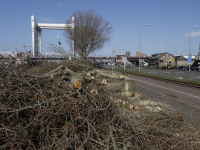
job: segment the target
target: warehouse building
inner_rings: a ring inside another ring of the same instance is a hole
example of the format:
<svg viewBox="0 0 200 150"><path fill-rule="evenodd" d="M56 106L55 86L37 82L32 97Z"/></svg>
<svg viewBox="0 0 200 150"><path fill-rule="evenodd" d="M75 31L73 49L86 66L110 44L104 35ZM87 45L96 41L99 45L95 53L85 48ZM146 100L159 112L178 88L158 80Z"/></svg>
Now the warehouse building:
<svg viewBox="0 0 200 150"><path fill-rule="evenodd" d="M161 53L153 54L152 57L150 57L148 58L149 68L153 69L157 69L163 67L161 66L166 66L167 64L168 68L175 66L176 66L175 56L171 54L170 54L167 52L164 53Z"/></svg>

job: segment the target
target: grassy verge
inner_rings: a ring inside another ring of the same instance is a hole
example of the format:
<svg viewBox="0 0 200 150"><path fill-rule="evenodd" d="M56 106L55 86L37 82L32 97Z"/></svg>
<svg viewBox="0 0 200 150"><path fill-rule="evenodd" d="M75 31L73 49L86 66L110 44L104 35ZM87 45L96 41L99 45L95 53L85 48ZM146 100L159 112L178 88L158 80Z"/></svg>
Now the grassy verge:
<svg viewBox="0 0 200 150"><path fill-rule="evenodd" d="M200 82L198 81L194 81L190 80L180 79L168 77L155 75L146 73L141 73L143 72L140 73L136 71L125 70L115 69L113 70L115 71L119 71L123 73L124 74L129 74L142 75L150 77L155 77L161 79L166 79L174 81L178 81L186 83L190 83L200 85ZM111 68L108 68L106 69L111 70Z"/></svg>

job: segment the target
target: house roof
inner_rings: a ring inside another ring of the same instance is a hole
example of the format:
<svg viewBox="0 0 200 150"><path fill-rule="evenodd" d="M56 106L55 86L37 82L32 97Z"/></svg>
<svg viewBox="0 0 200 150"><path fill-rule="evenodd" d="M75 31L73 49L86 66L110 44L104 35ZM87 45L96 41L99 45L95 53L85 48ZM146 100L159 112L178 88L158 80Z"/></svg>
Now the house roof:
<svg viewBox="0 0 200 150"><path fill-rule="evenodd" d="M171 54L170 55L167 51L166 53L158 53L157 52L157 57L151 57L148 59L158 59L162 57L166 54L168 54L175 59L175 56ZM156 54L152 54L155 55L156 55Z"/></svg>

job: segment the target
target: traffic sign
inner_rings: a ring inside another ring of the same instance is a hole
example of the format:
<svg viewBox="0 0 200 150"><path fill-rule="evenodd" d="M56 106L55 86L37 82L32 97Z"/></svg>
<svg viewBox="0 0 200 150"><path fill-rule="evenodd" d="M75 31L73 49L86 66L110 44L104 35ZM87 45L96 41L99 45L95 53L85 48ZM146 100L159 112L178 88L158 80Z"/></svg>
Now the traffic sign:
<svg viewBox="0 0 200 150"><path fill-rule="evenodd" d="M188 64L192 64L192 56L188 56Z"/></svg>

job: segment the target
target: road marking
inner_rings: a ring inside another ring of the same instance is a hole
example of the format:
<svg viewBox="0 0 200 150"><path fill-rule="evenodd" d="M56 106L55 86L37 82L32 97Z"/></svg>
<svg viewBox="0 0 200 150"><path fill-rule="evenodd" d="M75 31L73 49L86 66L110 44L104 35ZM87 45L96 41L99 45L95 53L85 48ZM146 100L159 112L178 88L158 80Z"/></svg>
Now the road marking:
<svg viewBox="0 0 200 150"><path fill-rule="evenodd" d="M185 93L175 90L164 87L158 85L148 82L136 79L135 80L149 84L159 87L169 90L180 93L190 96L197 98L200 98L200 97L189 94Z"/></svg>
<svg viewBox="0 0 200 150"><path fill-rule="evenodd" d="M134 78L135 80L149 84L159 87L169 90L183 94L193 97L198 98L200 99L200 97L196 96L186 93L181 92L176 90L174 90L164 87L154 84L153 84L149 82L147 82L140 80ZM108 69L107 71L109 72ZM130 78L129 76L128 79Z"/></svg>

